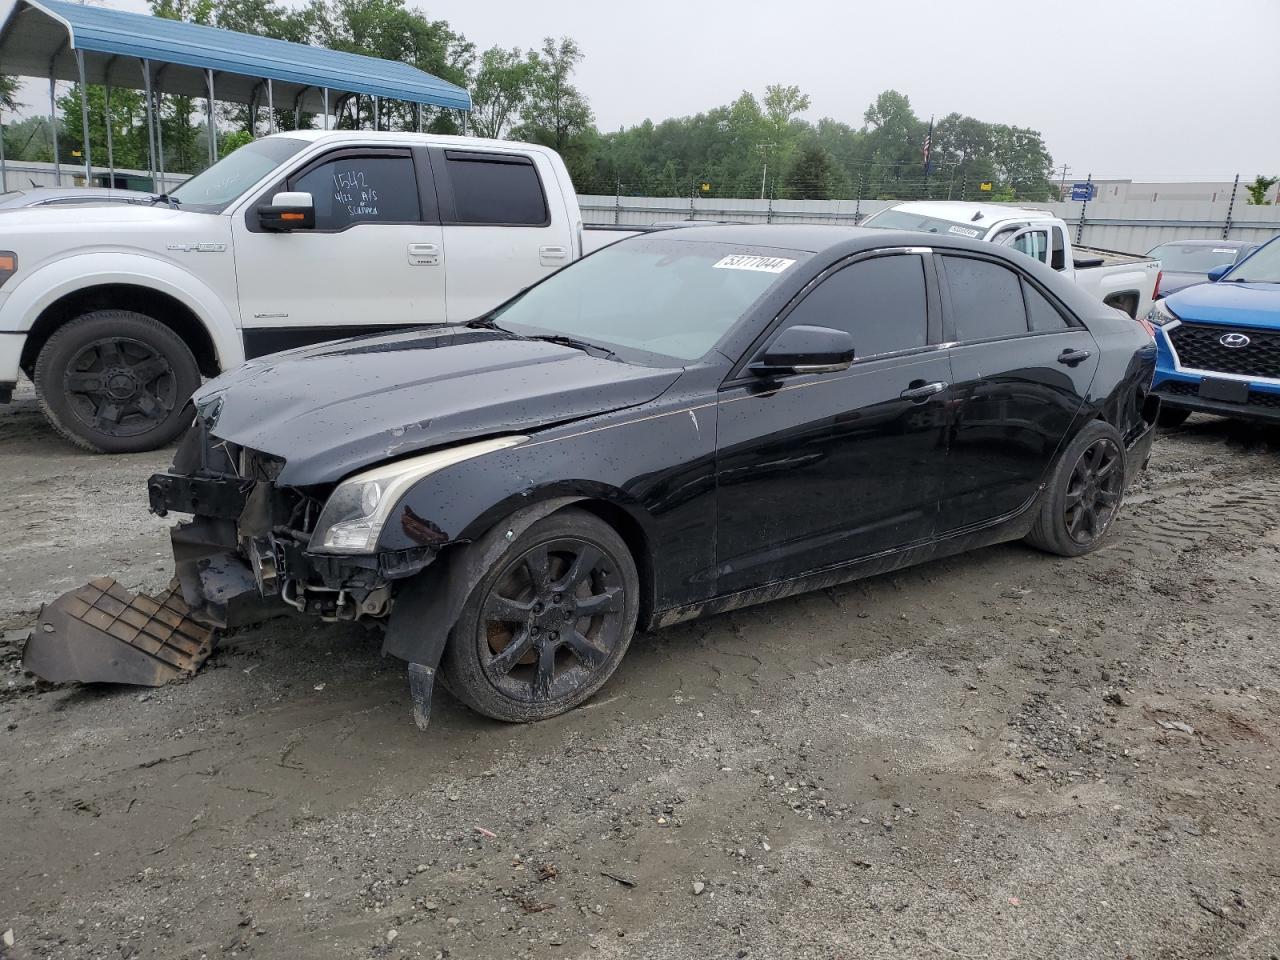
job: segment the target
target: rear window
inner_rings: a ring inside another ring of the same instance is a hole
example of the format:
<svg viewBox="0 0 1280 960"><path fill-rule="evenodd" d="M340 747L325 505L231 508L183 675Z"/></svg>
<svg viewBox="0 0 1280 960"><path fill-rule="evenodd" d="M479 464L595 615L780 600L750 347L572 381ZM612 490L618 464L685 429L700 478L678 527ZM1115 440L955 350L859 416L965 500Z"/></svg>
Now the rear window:
<svg viewBox="0 0 1280 960"><path fill-rule="evenodd" d="M909 212L897 209L887 209L876 214L864 221L861 226L875 228L905 230L962 237L972 239L981 239L987 228L978 223L953 221Z"/></svg>
<svg viewBox="0 0 1280 960"><path fill-rule="evenodd" d="M533 163L526 158L447 151L445 157L455 205L454 223L469 224L544 226L549 222L548 210L541 183Z"/></svg>
<svg viewBox="0 0 1280 960"><path fill-rule="evenodd" d="M1198 245L1166 244L1157 247L1150 252L1149 256L1161 260L1163 270L1171 272L1207 273L1217 267L1234 263L1239 252L1237 248L1210 244Z"/></svg>

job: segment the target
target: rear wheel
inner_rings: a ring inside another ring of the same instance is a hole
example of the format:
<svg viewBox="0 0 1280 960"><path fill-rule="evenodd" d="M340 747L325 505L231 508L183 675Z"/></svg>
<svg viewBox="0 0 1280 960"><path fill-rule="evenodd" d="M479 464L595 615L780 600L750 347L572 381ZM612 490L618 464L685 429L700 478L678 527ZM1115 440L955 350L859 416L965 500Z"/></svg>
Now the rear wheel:
<svg viewBox="0 0 1280 960"><path fill-rule="evenodd" d="M634 633L638 611L638 578L635 563L625 543L610 526L586 511L565 510L542 519L515 540L475 587L458 618L441 669L453 694L476 711L502 721L523 722L545 719L567 711L590 697L608 680L623 657Z"/></svg>
<svg viewBox="0 0 1280 960"><path fill-rule="evenodd" d="M1123 499L1126 465L1122 438L1115 428L1101 421L1092 421L1077 435L1057 463L1042 497L1036 523L1026 539L1036 547L1063 556L1080 556L1096 548L1118 514Z"/></svg>
<svg viewBox="0 0 1280 960"><path fill-rule="evenodd" d="M1158 422L1159 426L1167 428L1175 428L1182 425L1190 416L1191 411L1183 408L1167 407L1162 407L1158 415Z"/></svg>
<svg viewBox="0 0 1280 960"><path fill-rule="evenodd" d="M150 317L132 311L102 310L84 314L59 329L44 345L37 360L33 380L46 417L61 434L87 450L104 453L134 453L158 448L174 440L191 422L184 404L200 383L200 371L190 350L174 331Z"/></svg>

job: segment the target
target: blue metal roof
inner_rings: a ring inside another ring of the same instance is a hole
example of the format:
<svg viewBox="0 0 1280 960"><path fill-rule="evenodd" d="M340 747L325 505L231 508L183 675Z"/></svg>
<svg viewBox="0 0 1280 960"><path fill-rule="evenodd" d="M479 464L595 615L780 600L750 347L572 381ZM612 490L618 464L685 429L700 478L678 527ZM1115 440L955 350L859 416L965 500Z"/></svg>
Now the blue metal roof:
<svg viewBox="0 0 1280 960"><path fill-rule="evenodd" d="M271 79L286 84L296 91L325 88L338 93L355 93L465 110L472 108L467 90L403 63L189 23L58 0L20 0L0 30L0 72L47 77L51 70L67 79L67 48L110 57L146 59L157 65L167 64L247 78ZM109 73L112 84L118 83L116 61L99 56L97 68L90 67L89 82L100 82ZM178 78L172 74L177 87L190 87L194 78ZM219 75L219 100L227 86ZM131 75L141 78L136 68Z"/></svg>

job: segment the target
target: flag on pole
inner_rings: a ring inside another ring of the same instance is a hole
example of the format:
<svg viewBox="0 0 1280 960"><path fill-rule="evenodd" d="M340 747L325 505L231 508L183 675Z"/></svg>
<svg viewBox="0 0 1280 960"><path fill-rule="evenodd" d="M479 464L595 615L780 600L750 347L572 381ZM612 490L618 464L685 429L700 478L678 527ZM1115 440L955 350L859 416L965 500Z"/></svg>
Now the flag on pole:
<svg viewBox="0 0 1280 960"><path fill-rule="evenodd" d="M923 164L925 173L929 173L932 135L934 120L931 116L928 130L924 139L922 152L923 156Z"/></svg>

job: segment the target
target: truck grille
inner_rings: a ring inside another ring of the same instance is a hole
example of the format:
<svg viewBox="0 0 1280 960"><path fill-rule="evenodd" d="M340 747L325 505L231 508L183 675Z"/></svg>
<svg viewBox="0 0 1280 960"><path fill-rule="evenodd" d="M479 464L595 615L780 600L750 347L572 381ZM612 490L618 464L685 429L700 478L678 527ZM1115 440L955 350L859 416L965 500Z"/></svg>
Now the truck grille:
<svg viewBox="0 0 1280 960"><path fill-rule="evenodd" d="M1187 368L1249 376L1280 378L1280 332L1261 331L1255 328L1204 325L1184 322L1168 332L1182 366ZM1226 347L1221 342L1221 338L1231 334L1243 335L1248 338L1248 345L1241 347Z"/></svg>

